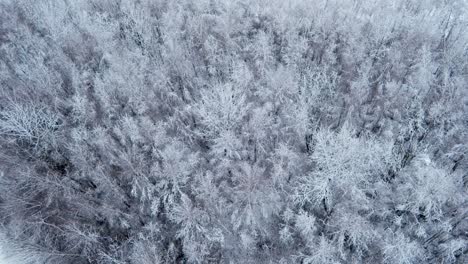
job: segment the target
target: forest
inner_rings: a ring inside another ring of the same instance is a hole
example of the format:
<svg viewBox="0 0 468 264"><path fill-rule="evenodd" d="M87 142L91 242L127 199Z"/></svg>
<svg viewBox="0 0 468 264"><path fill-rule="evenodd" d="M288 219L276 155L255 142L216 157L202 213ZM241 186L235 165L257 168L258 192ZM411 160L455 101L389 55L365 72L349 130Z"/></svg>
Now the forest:
<svg viewBox="0 0 468 264"><path fill-rule="evenodd" d="M0 0L0 240L18 256L18 264L114 264L217 263L224 264L455 263L468 263L468 1L461 0Z"/></svg>

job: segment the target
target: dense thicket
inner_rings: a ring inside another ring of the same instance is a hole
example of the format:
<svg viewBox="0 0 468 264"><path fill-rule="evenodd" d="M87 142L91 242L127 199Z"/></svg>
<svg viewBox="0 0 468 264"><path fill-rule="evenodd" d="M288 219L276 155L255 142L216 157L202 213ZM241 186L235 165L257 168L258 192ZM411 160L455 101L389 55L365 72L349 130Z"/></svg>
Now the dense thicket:
<svg viewBox="0 0 468 264"><path fill-rule="evenodd" d="M180 263L468 263L468 235L468 45L466 1L414 0L196 0L1 0L0 5L0 222L7 238L28 254L28 263L129 263L133 264Z"/></svg>

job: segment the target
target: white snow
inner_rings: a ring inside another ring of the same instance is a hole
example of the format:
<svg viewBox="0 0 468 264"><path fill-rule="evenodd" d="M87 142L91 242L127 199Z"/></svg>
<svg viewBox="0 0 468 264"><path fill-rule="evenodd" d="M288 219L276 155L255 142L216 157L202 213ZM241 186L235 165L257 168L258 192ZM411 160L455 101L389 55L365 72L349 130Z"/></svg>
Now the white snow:
<svg viewBox="0 0 468 264"><path fill-rule="evenodd" d="M9 248L8 241L7 242L5 238L0 232L0 264L21 264L25 262L21 261L19 257L15 257L15 254L12 254L11 248Z"/></svg>
<svg viewBox="0 0 468 264"><path fill-rule="evenodd" d="M0 248L0 264L12 264L14 263L11 258L7 257L3 249L4 248Z"/></svg>

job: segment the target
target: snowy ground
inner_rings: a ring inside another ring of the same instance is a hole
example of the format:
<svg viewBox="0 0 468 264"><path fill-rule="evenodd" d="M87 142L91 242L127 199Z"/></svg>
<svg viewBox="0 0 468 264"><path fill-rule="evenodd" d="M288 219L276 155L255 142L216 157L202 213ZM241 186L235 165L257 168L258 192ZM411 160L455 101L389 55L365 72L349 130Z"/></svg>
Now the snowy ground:
<svg viewBox="0 0 468 264"><path fill-rule="evenodd" d="M0 236L0 264L23 264L24 262L18 256L17 258L18 252L12 254L13 251L9 248L8 249L9 245L1 233Z"/></svg>
<svg viewBox="0 0 468 264"><path fill-rule="evenodd" d="M24 260L17 256L13 254L12 254L3 248L0 248L0 264L24 264L26 263Z"/></svg>
<svg viewBox="0 0 468 264"><path fill-rule="evenodd" d="M0 264L13 264L18 262L13 261L13 259L7 256L6 253L3 248L0 248Z"/></svg>
<svg viewBox="0 0 468 264"><path fill-rule="evenodd" d="M5 253L3 247L4 241L0 241L0 264L8 264L10 263L5 255ZM3 240L1 236L0 235L0 239L2 239Z"/></svg>
<svg viewBox="0 0 468 264"><path fill-rule="evenodd" d="M0 264L12 264L14 263L11 258L7 257L5 253L4 251L3 253L3 249L0 249Z"/></svg>
<svg viewBox="0 0 468 264"><path fill-rule="evenodd" d="M13 262L10 261L0 253L0 264L9 264Z"/></svg>

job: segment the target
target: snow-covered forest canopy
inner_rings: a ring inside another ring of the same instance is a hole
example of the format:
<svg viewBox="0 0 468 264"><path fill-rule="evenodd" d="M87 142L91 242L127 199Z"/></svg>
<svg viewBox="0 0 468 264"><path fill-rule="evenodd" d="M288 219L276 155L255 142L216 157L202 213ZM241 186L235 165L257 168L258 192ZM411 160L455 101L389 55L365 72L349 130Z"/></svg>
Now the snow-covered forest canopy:
<svg viewBox="0 0 468 264"><path fill-rule="evenodd" d="M468 263L468 2L459 0L0 0L0 231L27 264L95 264L220 263L232 264L425 263Z"/></svg>

